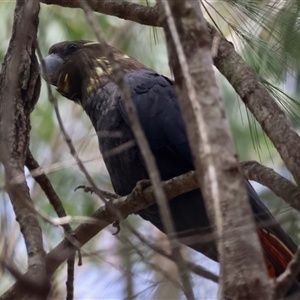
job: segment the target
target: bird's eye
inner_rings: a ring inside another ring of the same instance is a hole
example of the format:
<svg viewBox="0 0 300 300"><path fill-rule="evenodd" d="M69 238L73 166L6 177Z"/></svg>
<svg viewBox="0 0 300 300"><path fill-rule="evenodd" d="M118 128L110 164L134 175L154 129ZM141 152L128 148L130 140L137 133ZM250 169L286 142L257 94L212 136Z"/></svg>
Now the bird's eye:
<svg viewBox="0 0 300 300"><path fill-rule="evenodd" d="M69 44L66 49L67 53L71 53L76 51L79 47L77 44L73 43L71 44Z"/></svg>

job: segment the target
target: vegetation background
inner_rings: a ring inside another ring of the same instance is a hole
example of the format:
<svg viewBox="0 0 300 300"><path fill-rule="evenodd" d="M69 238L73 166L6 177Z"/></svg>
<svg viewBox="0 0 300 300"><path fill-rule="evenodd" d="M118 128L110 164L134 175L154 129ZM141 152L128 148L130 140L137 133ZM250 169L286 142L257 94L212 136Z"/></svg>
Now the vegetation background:
<svg viewBox="0 0 300 300"><path fill-rule="evenodd" d="M299 74L298 41L300 37L298 4L294 1L208 1L202 3L208 19L213 20L244 58L267 84L281 104L287 111L295 128L299 131ZM83 266L76 267L75 292L75 299L146 299L181 298L180 289L171 282L170 278L177 278L176 269L173 264L138 242L124 227L118 236L112 236L114 229L109 226L83 248ZM78 185L86 184L85 178L78 168L63 139L51 104L48 99L44 82L40 98L31 117L31 151L40 164L47 169L49 178L63 202L68 214L74 216L88 216L101 205L95 196L74 190ZM172 77L169 69L163 32L161 28L152 28L116 18L98 14L98 20L108 42L160 73ZM240 160L257 160L285 175L289 176L284 167L281 159L256 122L239 102L238 97L223 77L216 71L217 78L230 122L235 143ZM64 123L80 156L97 184L103 189L112 190L109 178L98 149L97 138L88 118L80 107L55 93L59 100L59 106ZM47 54L49 47L55 43L66 40L96 40L81 10L42 5L40 15L39 42L43 55ZM24 243L9 200L3 189L3 174L0 168L0 253L9 253L20 270L25 272L27 258ZM255 183L257 190L279 222L299 245L299 215L266 189ZM0 61L2 62L7 49L12 29L15 1L0 1ZM37 209L51 217L57 217L46 197L32 178L28 175L28 182ZM168 247L163 236L150 224L135 216L129 216L130 220L148 240L154 240L163 247ZM216 297L217 285L207 280L193 276L196 299L211 299ZM41 220L41 224L44 234L45 250L50 251L63 237L63 230ZM61 267L55 278L55 285L51 292L51 299L64 298L66 275L65 267ZM184 255L192 256L195 261L217 273L218 268L217 264L187 248ZM11 275L0 269L0 294L6 291L14 281Z"/></svg>

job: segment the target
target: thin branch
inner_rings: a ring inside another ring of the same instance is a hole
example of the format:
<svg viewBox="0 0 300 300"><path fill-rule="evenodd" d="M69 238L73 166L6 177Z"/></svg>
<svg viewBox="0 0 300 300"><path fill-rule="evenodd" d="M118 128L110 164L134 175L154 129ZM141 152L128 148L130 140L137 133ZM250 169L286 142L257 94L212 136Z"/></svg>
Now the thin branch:
<svg viewBox="0 0 300 300"><path fill-rule="evenodd" d="M73 300L74 298L74 273L75 257L75 253L72 252L67 261L67 280L66 285L67 291L67 295L66 299L69 300Z"/></svg>
<svg viewBox="0 0 300 300"><path fill-rule="evenodd" d="M170 254L166 252L163 248L159 247L158 247L154 244L151 243L138 232L131 226L132 233L133 231L135 235L143 244L144 244L148 246L151 249L166 258L167 258L176 263L177 259L176 255L173 253ZM187 261L185 261L186 266L192 270L193 272L202 277L212 280L212 281L217 283L219 279L219 277L208 270L191 262Z"/></svg>
<svg viewBox="0 0 300 300"><path fill-rule="evenodd" d="M92 28L104 52L112 67L113 80L114 80L118 87L125 106L130 124L137 143L144 159L150 180L153 186L160 215L164 229L170 241L171 248L175 255L176 252L177 259L176 263L183 283L183 289L188 299L195 299L193 292L191 280L189 274L186 269L183 258L179 250L180 246L176 238L176 234L170 210L163 190L161 186L161 181L156 162L140 123L135 106L132 100L130 91L124 80L124 74L120 66L114 57L104 38L94 13L88 4L81 1L77 1L85 13L88 22Z"/></svg>
<svg viewBox="0 0 300 300"><path fill-rule="evenodd" d="M61 200L55 191L48 177L42 172L38 175L34 175L34 171L37 169L41 170L41 168L38 163L34 158L30 150L28 150L28 151L25 163L26 166L32 174L33 177L40 186L42 190L43 190L49 201L53 207L58 217L62 218L67 216ZM72 230L70 225L68 224L61 225L67 233L71 234Z"/></svg>
<svg viewBox="0 0 300 300"><path fill-rule="evenodd" d="M85 167L79 156L67 131L63 123L57 103L57 99L56 98L53 94L51 88L51 87L48 81L46 81L49 100L53 105L55 112L56 117L62 134L65 141L70 151L70 153L74 158L80 170L85 176L91 186L92 189L103 202L106 202L105 198L102 194L100 189L97 186ZM41 66L44 70L46 68L45 67L42 55L39 47L37 47L37 51L39 58L41 62Z"/></svg>
<svg viewBox="0 0 300 300"><path fill-rule="evenodd" d="M98 220L95 222L85 223L80 225L75 229L73 238L78 242L78 246L82 246L86 243L107 226L117 220L114 212L113 214L110 209L108 210L106 206L101 206L91 217ZM133 192L127 196L112 200L112 205L125 217L131 213L135 213L142 209L144 209L152 204L156 203L155 197L153 192L153 188L150 186L142 191L142 194ZM161 183L168 200L170 200L179 195L193 190L198 187L197 177L194 171L188 173L171 179ZM70 248L69 239L65 238L62 242L57 245L47 256L47 274L50 278L53 274L62 263L67 260L70 254ZM22 290L17 282L0 297L1 300L10 300L13 294L16 299L21 299L22 295Z"/></svg>
<svg viewBox="0 0 300 300"><path fill-rule="evenodd" d="M31 172L33 177L40 186L46 195L49 201L53 207L59 218L63 218L68 217L64 209L62 202L55 191L50 181L46 175L42 171L39 175L34 175L34 171L41 168L38 163L34 158L29 149L28 151L25 163L27 167ZM70 243L70 247L74 246L67 261L68 268L67 269L67 280L66 284L67 290L67 299L72 300L74 293L74 276L75 254L74 249L78 250L79 258L79 264L82 265L81 258L81 254L80 249L77 245L78 243L72 236L72 229L69 223L64 223L60 225L64 228L65 234L68 239ZM49 221L53 224L50 219L46 220Z"/></svg>
<svg viewBox="0 0 300 300"><path fill-rule="evenodd" d="M79 1L78 2L84 11L87 19L103 49L105 54L109 61L113 71L113 79L118 86L119 89L126 108L131 127L146 164L148 172L156 194L158 204L165 213L161 215L164 228L168 235L173 235L175 231L171 220L172 220L169 208L166 204L166 200L160 183L160 177L155 160L139 121L135 106L132 100L130 91L124 80L124 73L112 53L104 38L100 28L92 10L85 2Z"/></svg>

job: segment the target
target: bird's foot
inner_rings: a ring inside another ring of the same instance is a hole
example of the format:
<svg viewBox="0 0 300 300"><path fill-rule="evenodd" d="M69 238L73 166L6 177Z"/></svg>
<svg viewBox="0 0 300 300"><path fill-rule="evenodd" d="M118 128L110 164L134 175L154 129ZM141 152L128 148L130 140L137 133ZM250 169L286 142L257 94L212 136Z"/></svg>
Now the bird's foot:
<svg viewBox="0 0 300 300"><path fill-rule="evenodd" d="M151 182L152 181L148 179L144 179L142 180L137 182L136 186L135 187L132 192L133 197L137 199L142 198L144 198L143 192L144 190L152 185ZM155 211L157 210L153 211L153 208L149 207L148 207L143 210L147 211L147 213L152 214L158 213Z"/></svg>
<svg viewBox="0 0 300 300"><path fill-rule="evenodd" d="M144 197L143 194L143 190L151 186L151 180L147 179L143 179L143 180L138 181L135 187L132 192L133 192L136 197L142 198Z"/></svg>

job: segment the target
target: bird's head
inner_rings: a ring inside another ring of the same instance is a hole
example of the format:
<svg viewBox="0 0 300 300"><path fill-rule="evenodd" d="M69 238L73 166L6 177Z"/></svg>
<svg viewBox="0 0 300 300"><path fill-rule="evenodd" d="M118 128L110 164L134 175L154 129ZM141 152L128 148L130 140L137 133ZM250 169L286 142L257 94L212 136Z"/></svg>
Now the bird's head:
<svg viewBox="0 0 300 300"><path fill-rule="evenodd" d="M75 102L82 103L84 98L89 96L110 80L111 80L112 68L102 49L101 45L98 42L86 41L67 41L55 44L49 50L49 55L43 59L41 66L43 78L52 85L56 86L59 93ZM124 72L136 71L147 68L133 58L127 55L114 47L110 46L110 50L113 54L114 58L120 65Z"/></svg>

